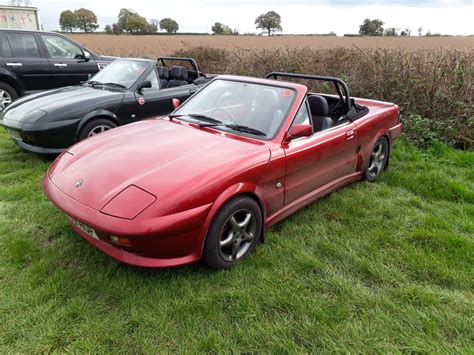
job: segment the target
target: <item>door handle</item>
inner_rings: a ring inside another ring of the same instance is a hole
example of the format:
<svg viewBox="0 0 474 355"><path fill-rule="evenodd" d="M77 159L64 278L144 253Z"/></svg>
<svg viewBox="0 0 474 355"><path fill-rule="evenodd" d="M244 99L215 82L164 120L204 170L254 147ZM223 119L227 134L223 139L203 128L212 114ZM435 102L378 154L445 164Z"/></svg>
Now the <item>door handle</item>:
<svg viewBox="0 0 474 355"><path fill-rule="evenodd" d="M348 131L346 131L346 136L347 140L349 140L355 137L356 132L354 132L356 131L352 129Z"/></svg>
<svg viewBox="0 0 474 355"><path fill-rule="evenodd" d="M22 63L14 62L10 62L5 64L8 66L13 67L21 67L22 65Z"/></svg>
<svg viewBox="0 0 474 355"><path fill-rule="evenodd" d="M67 64L59 63L55 63L54 66L57 67L67 67L68 65Z"/></svg>

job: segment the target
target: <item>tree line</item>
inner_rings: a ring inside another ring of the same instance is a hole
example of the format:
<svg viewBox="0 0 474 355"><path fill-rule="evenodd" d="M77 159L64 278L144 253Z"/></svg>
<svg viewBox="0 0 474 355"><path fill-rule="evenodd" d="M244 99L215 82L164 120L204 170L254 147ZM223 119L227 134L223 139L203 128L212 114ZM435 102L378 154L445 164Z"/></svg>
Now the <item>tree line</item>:
<svg viewBox="0 0 474 355"><path fill-rule="evenodd" d="M137 12L131 9L122 8L119 12L116 22L105 26L104 31L108 34L112 34L119 35L123 33L136 34L152 34L162 30L172 34L177 33L179 29L179 24L173 18L164 18L159 21L155 19L148 20ZM59 21L62 30L72 32L75 30L80 30L86 33L93 32L99 27L96 15L89 9L81 8L77 10L66 10L61 13ZM401 31L396 28L384 28L384 22L379 19L365 19L363 23L359 26L359 34L371 36L411 36L411 30L407 28ZM281 21L281 16L274 11L270 11L260 15L255 20L256 29L259 29L270 36L278 32L282 32ZM215 22L211 29L212 33L218 35L238 35L239 31L219 22ZM440 34L432 34L428 30L425 36L435 36ZM424 32L421 26L418 30L419 37Z"/></svg>

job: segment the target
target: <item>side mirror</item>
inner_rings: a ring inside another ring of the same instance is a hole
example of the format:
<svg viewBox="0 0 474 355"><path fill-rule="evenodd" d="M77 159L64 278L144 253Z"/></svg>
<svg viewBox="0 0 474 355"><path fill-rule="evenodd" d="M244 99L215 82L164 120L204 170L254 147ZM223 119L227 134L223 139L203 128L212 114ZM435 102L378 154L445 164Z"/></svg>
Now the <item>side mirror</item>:
<svg viewBox="0 0 474 355"><path fill-rule="evenodd" d="M295 138L304 137L308 137L313 135L313 127L310 125L306 124L302 124L300 125L293 125L290 130L286 137L285 141L288 142Z"/></svg>
<svg viewBox="0 0 474 355"><path fill-rule="evenodd" d="M152 84L151 81L147 80L145 80L137 87L137 91L140 92L144 89L147 88L152 88Z"/></svg>
<svg viewBox="0 0 474 355"><path fill-rule="evenodd" d="M176 109L181 105L181 104L180 100L176 98L173 98L172 100L172 104L175 110Z"/></svg>
<svg viewBox="0 0 474 355"><path fill-rule="evenodd" d="M84 50L83 57L84 61L87 62L91 59L91 54L89 52L85 51Z"/></svg>

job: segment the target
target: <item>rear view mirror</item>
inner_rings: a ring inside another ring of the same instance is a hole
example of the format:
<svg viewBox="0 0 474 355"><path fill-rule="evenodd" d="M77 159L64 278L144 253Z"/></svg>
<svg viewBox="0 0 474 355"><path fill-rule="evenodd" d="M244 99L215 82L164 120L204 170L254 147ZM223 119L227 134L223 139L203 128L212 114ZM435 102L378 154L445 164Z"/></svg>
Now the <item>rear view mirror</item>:
<svg viewBox="0 0 474 355"><path fill-rule="evenodd" d="M84 50L83 57L84 61L87 62L91 59L91 54L89 52L85 51Z"/></svg>
<svg viewBox="0 0 474 355"><path fill-rule="evenodd" d="M290 130L289 135L293 138L304 137L308 137L312 135L313 133L313 129L311 125L307 124L303 124L299 125L293 125Z"/></svg>
<svg viewBox="0 0 474 355"><path fill-rule="evenodd" d="M172 104L175 109L177 109L181 104L180 100L176 98L173 98L172 100Z"/></svg>
<svg viewBox="0 0 474 355"><path fill-rule="evenodd" d="M141 92L143 89L148 88L152 88L152 84L151 81L147 80L145 80L137 87L137 91Z"/></svg>

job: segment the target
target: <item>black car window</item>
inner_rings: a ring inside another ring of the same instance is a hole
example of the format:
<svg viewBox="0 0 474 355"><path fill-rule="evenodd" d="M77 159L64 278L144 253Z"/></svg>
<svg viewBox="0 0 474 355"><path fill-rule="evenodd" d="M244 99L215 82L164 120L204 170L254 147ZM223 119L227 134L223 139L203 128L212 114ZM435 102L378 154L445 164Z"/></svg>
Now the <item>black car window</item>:
<svg viewBox="0 0 474 355"><path fill-rule="evenodd" d="M147 77L145 80L149 80L150 81L152 85L152 89L159 89L158 79L157 75L156 70L153 70Z"/></svg>
<svg viewBox="0 0 474 355"><path fill-rule="evenodd" d="M5 34L1 33L0 34L0 57L13 57L12 52L8 39Z"/></svg>
<svg viewBox="0 0 474 355"><path fill-rule="evenodd" d="M83 53L81 49L77 46L61 37L49 35L42 35L42 36L50 57L53 58L75 59L79 59L83 58Z"/></svg>
<svg viewBox="0 0 474 355"><path fill-rule="evenodd" d="M40 57L39 49L37 43L33 34L23 33L9 33L8 36L13 52L14 57L31 57L35 58Z"/></svg>

